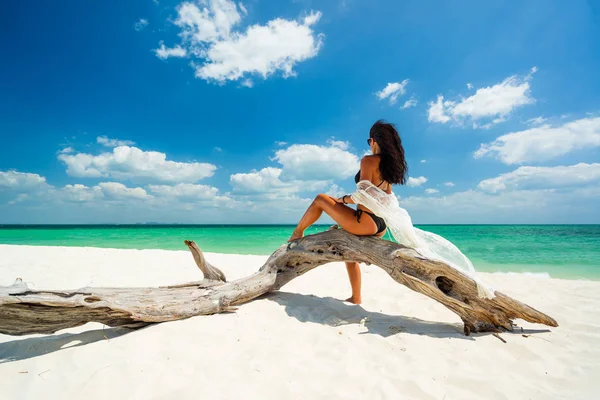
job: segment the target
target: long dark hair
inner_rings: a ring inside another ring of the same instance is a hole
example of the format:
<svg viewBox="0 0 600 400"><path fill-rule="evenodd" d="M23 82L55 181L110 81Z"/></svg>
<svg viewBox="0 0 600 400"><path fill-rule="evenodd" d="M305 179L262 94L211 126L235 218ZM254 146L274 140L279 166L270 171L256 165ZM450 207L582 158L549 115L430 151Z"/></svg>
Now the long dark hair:
<svg viewBox="0 0 600 400"><path fill-rule="evenodd" d="M392 184L405 184L408 171L408 166L405 159L404 151L400 137L394 125L383 120L379 120L373 124L370 130L370 136L378 145L381 152L380 154L381 158L379 166L382 179Z"/></svg>

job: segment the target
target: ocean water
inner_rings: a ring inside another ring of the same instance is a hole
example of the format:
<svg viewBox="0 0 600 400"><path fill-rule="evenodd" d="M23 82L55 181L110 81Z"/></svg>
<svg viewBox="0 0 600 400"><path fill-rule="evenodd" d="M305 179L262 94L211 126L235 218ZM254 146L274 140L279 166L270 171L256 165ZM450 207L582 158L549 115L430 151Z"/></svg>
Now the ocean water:
<svg viewBox="0 0 600 400"><path fill-rule="evenodd" d="M559 278L600 280L600 225L423 225L418 228L439 234L452 242L470 258L479 272L508 272L545 274ZM0 244L59 246L82 246L108 248L186 250L183 239L195 240L204 251L220 253L269 255L289 238L294 226L288 225L70 225L36 226L0 225ZM326 230L328 225L310 227L306 235Z"/></svg>

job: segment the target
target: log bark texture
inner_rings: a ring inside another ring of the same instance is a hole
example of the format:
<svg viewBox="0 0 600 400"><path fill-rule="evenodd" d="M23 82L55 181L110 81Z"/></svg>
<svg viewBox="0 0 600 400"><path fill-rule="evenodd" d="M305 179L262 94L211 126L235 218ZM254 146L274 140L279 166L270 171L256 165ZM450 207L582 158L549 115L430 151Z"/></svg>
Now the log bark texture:
<svg viewBox="0 0 600 400"><path fill-rule="evenodd" d="M12 335L49 334L65 328L79 326L92 321L120 327L137 328L151 324L235 310L234 306L247 302L268 292L276 291L293 279L323 264L341 261L354 261L378 266L384 270L397 282L438 301L458 315L464 323L464 333L512 331L514 318L555 327L559 325L555 320L531 307L497 291L492 299L479 298L476 283L466 275L443 263L425 258L412 249L374 237L359 237L340 230L332 230L308 236L281 247L272 254L258 272L250 276L230 282L225 282L225 275L217 268L207 263L195 242L185 241L205 279L201 281L156 288L85 288L69 291L30 290L19 278L11 287L0 287L0 333Z"/></svg>

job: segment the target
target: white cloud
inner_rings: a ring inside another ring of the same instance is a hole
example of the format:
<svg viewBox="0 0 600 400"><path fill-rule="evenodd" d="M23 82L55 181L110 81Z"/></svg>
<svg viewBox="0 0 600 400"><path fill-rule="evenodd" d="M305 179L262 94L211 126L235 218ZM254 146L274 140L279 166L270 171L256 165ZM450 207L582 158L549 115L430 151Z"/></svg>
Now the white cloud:
<svg viewBox="0 0 600 400"><path fill-rule="evenodd" d="M127 188L124 184L116 182L100 182L97 186L101 188L103 193L107 198L112 199L149 199L153 196L149 196L145 190L139 187L133 188Z"/></svg>
<svg viewBox="0 0 600 400"><path fill-rule="evenodd" d="M175 198L192 201L207 200L211 200L217 197L219 192L217 188L206 185L182 183L173 186L167 185L149 185L148 190L156 196L160 197Z"/></svg>
<svg viewBox="0 0 600 400"><path fill-rule="evenodd" d="M279 146L283 146L287 144L287 142L281 141L276 141L275 143Z"/></svg>
<svg viewBox="0 0 600 400"><path fill-rule="evenodd" d="M466 122L471 121L474 128L486 128L506 120L507 116L517 108L526 105L536 102L530 95L530 81L533 73L538 69L534 67L529 75L523 78L512 76L495 85L478 89L475 94L466 98L460 98L456 100L445 100L443 95L438 95L436 101L429 101L428 119L430 122L441 123L453 122L461 126ZM480 121L486 122L481 125Z"/></svg>
<svg viewBox="0 0 600 400"><path fill-rule="evenodd" d="M295 75L293 68L298 63L316 56L321 48L323 36L315 34L312 27L320 20L321 12L312 12L299 21L277 18L270 21L265 25L251 25L244 31L234 30L243 20L236 4L229 0L207 0L201 8L190 2L183 2L177 8L178 16L174 24L180 28L181 45L177 45L177 56L188 54L200 62L192 64L195 69L195 76L202 79L221 83L238 80L252 74L261 75L264 79L280 71L286 77ZM156 50L157 56L164 58L174 55L161 42L161 48ZM246 16L247 10L240 3L239 9Z"/></svg>
<svg viewBox="0 0 600 400"><path fill-rule="evenodd" d="M526 121L527 124L532 125L540 125L547 121L547 118L542 118L544 117L538 116L540 117L532 118Z"/></svg>
<svg viewBox="0 0 600 400"><path fill-rule="evenodd" d="M112 148L120 146L130 146L135 145L135 142L127 140L124 140L112 139L105 136L98 136L96 139L98 144L100 144L106 147L110 147ZM63 150L63 153L72 153L73 149L69 148L67 148L72 150L68 152L67 152Z"/></svg>
<svg viewBox="0 0 600 400"><path fill-rule="evenodd" d="M473 85L471 83L467 83L467 87L469 90L473 88Z"/></svg>
<svg viewBox="0 0 600 400"><path fill-rule="evenodd" d="M294 212L306 207L310 203L311 199L299 197L299 193L311 193L327 191L331 196L343 192L339 186L333 183L333 179L344 179L355 174L359 167L359 161L357 156L344 150L349 146L346 142L329 139L329 146L322 146L303 144L292 145L285 149L277 150L272 160L281 163L281 168L268 167L246 173L239 173L230 175L230 183L233 188L234 198L239 201L247 201L264 210L267 205L274 207L284 207L286 211Z"/></svg>
<svg viewBox="0 0 600 400"><path fill-rule="evenodd" d="M35 188L46 185L46 178L41 176L37 174L20 172L13 170L7 171L0 171L0 187L22 190L27 190Z"/></svg>
<svg viewBox="0 0 600 400"><path fill-rule="evenodd" d="M406 109L414 107L418 104L418 101L416 97L415 96L411 96L411 98L405 102L401 109Z"/></svg>
<svg viewBox="0 0 600 400"><path fill-rule="evenodd" d="M254 170L248 173L238 173L230 175L230 182L234 189L235 190L245 192L253 192L262 193L274 188L281 188L286 185L279 179L282 171L280 168L267 167L258 171Z"/></svg>
<svg viewBox="0 0 600 400"><path fill-rule="evenodd" d="M241 86L249 88L252 88L254 85L253 81L250 79L244 79L241 84Z"/></svg>
<svg viewBox="0 0 600 400"><path fill-rule="evenodd" d="M326 142L332 147L336 147L342 150L347 150L349 147L349 142L345 141L337 141L332 138L333 139L330 139Z"/></svg>
<svg viewBox="0 0 600 400"><path fill-rule="evenodd" d="M543 167L535 167L527 166L521 167L509 173L502 174L497 177L484 180L479 183L478 188L484 191L492 193L496 193L501 191L522 189L547 189L577 186L598 182L600 182L600 163L588 164L580 163L575 165L567 166Z"/></svg>
<svg viewBox="0 0 600 400"><path fill-rule="evenodd" d="M388 83L385 88L380 91L374 94L381 100L389 99L389 104L395 104L398 98L403 95L406 91L406 87L409 81L410 80L406 79L401 82Z"/></svg>
<svg viewBox="0 0 600 400"><path fill-rule="evenodd" d="M327 189L326 194L336 198L339 198L346 194L346 190L345 192L342 188L335 184L331 184L331 186Z"/></svg>
<svg viewBox="0 0 600 400"><path fill-rule="evenodd" d="M236 193L251 194L262 193L285 193L287 194L324 189L331 181L325 180L310 179L304 180L281 180L283 170L279 168L267 167L260 170L254 170L248 173L238 173L230 175L230 183Z"/></svg>
<svg viewBox="0 0 600 400"><path fill-rule="evenodd" d="M477 190L469 190L441 196L413 196L399 199L401 207L407 209L415 224L444 224L459 223L463 224L472 223L476 224L493 223L588 223L593 220L597 222L600 215L595 210L594 205L600 197L600 185L563 190L551 189L525 190L511 190L503 191L493 194Z"/></svg>
<svg viewBox="0 0 600 400"><path fill-rule="evenodd" d="M90 202L99 199L103 197L102 188L98 186L92 188L81 184L66 184L62 189L61 193L61 197L65 200L75 202Z"/></svg>
<svg viewBox="0 0 600 400"><path fill-rule="evenodd" d="M453 187L456 185L452 182L445 182L444 185L448 187Z"/></svg>
<svg viewBox="0 0 600 400"><path fill-rule="evenodd" d="M140 31L147 27L148 26L148 22L146 19L142 18L139 21L134 24L134 28L136 31Z"/></svg>
<svg viewBox="0 0 600 400"><path fill-rule="evenodd" d="M154 50L156 56L162 60L172 57L181 58L186 57L187 53L186 49L178 45L172 48L168 48L164 45L163 41L159 41L160 47Z"/></svg>
<svg viewBox="0 0 600 400"><path fill-rule="evenodd" d="M320 146L308 144L296 144L284 149L277 151L273 159L283 165L284 177L287 180L295 179L306 180L310 179L317 180L345 179L356 173L360 167L358 156L338 147L340 142L336 142L334 146L331 142L329 146Z"/></svg>
<svg viewBox="0 0 600 400"><path fill-rule="evenodd" d="M425 163L428 162L424 159L423 159L419 162L421 163Z"/></svg>
<svg viewBox="0 0 600 400"><path fill-rule="evenodd" d="M426 194L432 194L439 193L439 190L431 188L427 189L425 191Z"/></svg>
<svg viewBox="0 0 600 400"><path fill-rule="evenodd" d="M92 188L82 184L68 184L58 191L51 192L55 200L62 200L79 203L88 203L96 205L106 201L113 203L121 203L131 201L142 200L147 201L152 200L153 196L149 195L144 189L140 187L130 188L121 183L115 182L102 182Z"/></svg>
<svg viewBox="0 0 600 400"><path fill-rule="evenodd" d="M218 152L222 152L222 148L218 147L214 147L214 150Z"/></svg>
<svg viewBox="0 0 600 400"><path fill-rule="evenodd" d="M188 162L190 163L168 161L164 153L152 151L143 151L136 147L120 146L113 149L111 153L102 153L96 156L84 153L70 154L62 154L57 157L67 165L67 174L76 177L109 177L117 179L144 180L151 180L169 182L195 182L214 174L216 166L206 163Z"/></svg>
<svg viewBox="0 0 600 400"><path fill-rule="evenodd" d="M428 102L429 107L428 114L428 121L431 122L445 123L451 120L451 118L445 114L444 108L452 106L452 102L448 101L444 101L443 95L438 95L436 102Z"/></svg>
<svg viewBox="0 0 600 400"><path fill-rule="evenodd" d="M233 197L239 204L247 204L252 213L261 211L269 216L269 220L273 221L272 217L278 213L299 213L309 205L312 199L307 198L302 198L298 194L302 192L321 191L332 182L311 180L303 181L299 180L285 181L280 179L283 170L276 168L268 167L258 171L254 170L249 173L241 173L230 175L230 183L233 188ZM292 218L297 219L297 214Z"/></svg>
<svg viewBox="0 0 600 400"><path fill-rule="evenodd" d="M558 127L553 127L546 125L504 135L489 143L481 145L474 154L475 159L490 155L506 164L514 164L544 161L581 149L600 146L600 118L586 118L570 122Z"/></svg>
<svg viewBox="0 0 600 400"><path fill-rule="evenodd" d="M8 202L8 205L14 205L28 200L29 198L30 200L30 195L25 193L22 193L12 200Z"/></svg>
<svg viewBox="0 0 600 400"><path fill-rule="evenodd" d="M64 154L73 153L75 150L71 147L66 147L59 151L60 154Z"/></svg>
<svg viewBox="0 0 600 400"><path fill-rule="evenodd" d="M416 178L410 177L409 177L406 184L410 187L417 187L427 182L427 178L423 177L425 176L421 176Z"/></svg>

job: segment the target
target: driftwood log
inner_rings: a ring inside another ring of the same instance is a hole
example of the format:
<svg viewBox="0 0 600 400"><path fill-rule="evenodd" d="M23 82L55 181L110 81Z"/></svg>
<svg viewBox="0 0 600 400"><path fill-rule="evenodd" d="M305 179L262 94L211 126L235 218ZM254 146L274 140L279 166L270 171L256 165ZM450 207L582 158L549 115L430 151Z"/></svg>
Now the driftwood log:
<svg viewBox="0 0 600 400"><path fill-rule="evenodd" d="M72 291L55 291L31 290L20 278L10 287L0 287L0 333L9 335L50 334L62 329L83 325L88 322L98 322L114 327L138 328L151 324L235 310L234 306L245 303L266 293L276 291L293 279L323 264L339 261L354 261L378 266L384 270L396 281L443 304L462 319L466 336L473 332L493 332L512 331L514 319L520 318L530 322L556 327L557 323L554 319L508 296L496 291L493 299L479 298L476 284L471 278L443 263L424 258L414 250L392 242L373 237L358 237L341 230L332 230L303 238L282 246L271 255L263 266L253 275L227 283L223 273L205 260L200 249L194 242L185 241L204 276L204 280L179 285L154 288L84 288Z"/></svg>

